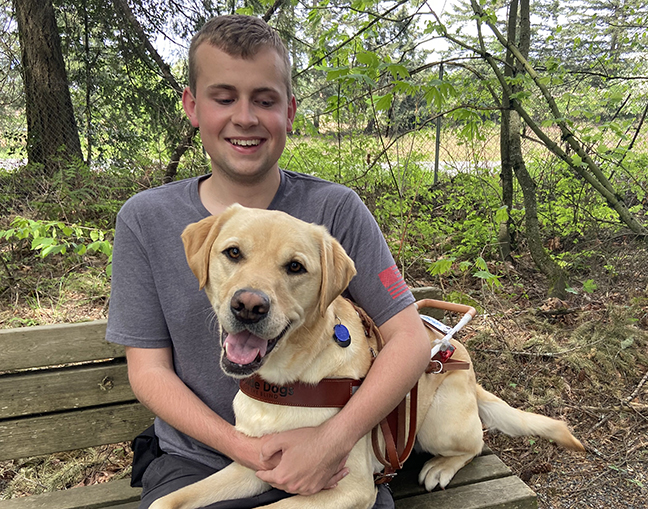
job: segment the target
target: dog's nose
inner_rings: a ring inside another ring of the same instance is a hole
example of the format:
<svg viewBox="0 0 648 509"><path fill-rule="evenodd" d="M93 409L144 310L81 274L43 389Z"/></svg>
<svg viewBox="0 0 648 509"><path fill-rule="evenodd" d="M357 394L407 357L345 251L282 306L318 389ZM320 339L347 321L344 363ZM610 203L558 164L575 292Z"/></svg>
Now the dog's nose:
<svg viewBox="0 0 648 509"><path fill-rule="evenodd" d="M264 293L256 290L243 289L237 291L232 298L230 304L231 311L238 320L247 323L256 323L265 317L269 311L270 307L270 300Z"/></svg>

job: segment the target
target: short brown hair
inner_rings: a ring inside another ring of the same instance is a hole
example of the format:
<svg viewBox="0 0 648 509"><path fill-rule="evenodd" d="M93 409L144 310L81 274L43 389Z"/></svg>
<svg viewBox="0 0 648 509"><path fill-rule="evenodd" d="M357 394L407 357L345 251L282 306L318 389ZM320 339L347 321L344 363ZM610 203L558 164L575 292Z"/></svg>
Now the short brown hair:
<svg viewBox="0 0 648 509"><path fill-rule="evenodd" d="M195 60L195 54L198 47L205 42L225 52L231 56L246 59L252 59L263 47L270 47L278 53L284 63L284 80L287 90L288 101L292 98L291 65L287 49L276 30L271 27L264 21L257 17L242 15L225 15L215 17L208 20L192 39L189 51L189 86L192 93L196 94L197 66Z"/></svg>

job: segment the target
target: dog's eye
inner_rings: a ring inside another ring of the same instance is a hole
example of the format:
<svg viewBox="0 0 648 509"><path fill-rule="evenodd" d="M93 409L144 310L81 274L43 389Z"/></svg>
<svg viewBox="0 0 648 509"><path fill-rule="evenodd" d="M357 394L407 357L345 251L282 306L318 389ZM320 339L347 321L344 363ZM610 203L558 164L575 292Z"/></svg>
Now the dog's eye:
<svg viewBox="0 0 648 509"><path fill-rule="evenodd" d="M240 259L241 257L241 253L238 247L231 247L222 252L229 258L236 261Z"/></svg>
<svg viewBox="0 0 648 509"><path fill-rule="evenodd" d="M292 261L288 263L287 268L288 272L294 274L302 273L306 272L306 270L304 266L300 263L296 261Z"/></svg>

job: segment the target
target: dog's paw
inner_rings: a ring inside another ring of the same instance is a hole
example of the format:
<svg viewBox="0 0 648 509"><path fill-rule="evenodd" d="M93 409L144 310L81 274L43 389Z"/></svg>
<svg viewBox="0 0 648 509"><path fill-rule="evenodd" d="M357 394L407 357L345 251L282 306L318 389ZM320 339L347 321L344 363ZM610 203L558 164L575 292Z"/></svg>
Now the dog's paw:
<svg viewBox="0 0 648 509"><path fill-rule="evenodd" d="M419 483L425 486L427 491L431 491L438 486L443 489L448 485L459 469L469 462L472 457L466 458L466 456L456 456L448 457L438 456L426 462L421 470L419 474Z"/></svg>

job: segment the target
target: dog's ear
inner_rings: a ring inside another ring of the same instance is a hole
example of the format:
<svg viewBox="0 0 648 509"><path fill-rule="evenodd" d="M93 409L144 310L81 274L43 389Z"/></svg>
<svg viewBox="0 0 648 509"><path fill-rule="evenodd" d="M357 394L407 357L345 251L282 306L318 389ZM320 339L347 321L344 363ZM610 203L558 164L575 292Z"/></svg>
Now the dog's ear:
<svg viewBox="0 0 648 509"><path fill-rule="evenodd" d="M322 235L320 250L322 277L320 292L320 312L323 316L326 310L329 306L347 287L349 283L356 273L355 265L353 261L347 254L339 242L327 233Z"/></svg>
<svg viewBox="0 0 648 509"><path fill-rule="evenodd" d="M186 258L190 268L198 280L200 289L204 287L208 279L209 257L212 245L220 230L220 223L217 216L211 216L196 223L191 224L186 227L182 234L182 240L184 245Z"/></svg>
<svg viewBox="0 0 648 509"><path fill-rule="evenodd" d="M225 222L235 211L237 207L231 207L222 214L208 217L196 223L189 224L182 233L182 239L188 264L190 268L198 280L200 289L204 287L208 281L209 265L211 248L220 231L222 226Z"/></svg>

